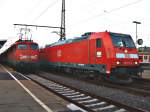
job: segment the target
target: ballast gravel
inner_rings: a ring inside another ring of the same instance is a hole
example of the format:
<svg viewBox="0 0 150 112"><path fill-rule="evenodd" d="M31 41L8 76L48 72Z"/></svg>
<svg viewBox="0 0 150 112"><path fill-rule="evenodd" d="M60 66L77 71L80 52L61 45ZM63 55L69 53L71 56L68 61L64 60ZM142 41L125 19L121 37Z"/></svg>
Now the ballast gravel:
<svg viewBox="0 0 150 112"><path fill-rule="evenodd" d="M96 94L95 95L107 98L123 103L128 105L131 106L145 110L146 112L150 112L150 99L145 97L135 95L128 93L127 92L116 89L108 88L109 87L100 86L92 84L87 83L83 81L71 79L66 77L61 76L52 74L53 73L47 73L44 72L40 73L40 76L43 76L52 80L54 80L62 83L66 85L70 85L71 86L90 93L92 94Z"/></svg>

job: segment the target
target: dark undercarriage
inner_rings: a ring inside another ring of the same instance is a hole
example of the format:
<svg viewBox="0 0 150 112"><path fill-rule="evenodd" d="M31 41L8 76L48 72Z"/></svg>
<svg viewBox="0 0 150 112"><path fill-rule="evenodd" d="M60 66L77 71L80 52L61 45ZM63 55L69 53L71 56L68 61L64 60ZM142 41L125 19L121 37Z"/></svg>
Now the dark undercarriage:
<svg viewBox="0 0 150 112"><path fill-rule="evenodd" d="M15 65L17 71L24 72L30 72L30 73L34 72L38 70L38 63L36 62L20 62L16 63L16 67Z"/></svg>
<svg viewBox="0 0 150 112"><path fill-rule="evenodd" d="M108 80L114 83L125 84L129 84L133 82L132 76L133 78L133 76L140 77L141 73L142 75L143 70L139 67L127 67L129 68L125 67L118 67L114 69L112 69L111 75L110 73L109 78L105 78Z"/></svg>

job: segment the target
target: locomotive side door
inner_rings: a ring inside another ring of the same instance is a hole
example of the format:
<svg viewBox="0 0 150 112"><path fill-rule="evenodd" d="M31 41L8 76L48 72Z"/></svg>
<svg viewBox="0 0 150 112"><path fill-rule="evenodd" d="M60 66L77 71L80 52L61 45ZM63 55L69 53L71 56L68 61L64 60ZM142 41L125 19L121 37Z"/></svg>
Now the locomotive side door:
<svg viewBox="0 0 150 112"><path fill-rule="evenodd" d="M95 58L96 60L95 55L96 49L95 45L96 47L95 39L90 39L92 40L88 40L88 45L89 45L88 49L89 47L88 51L89 59L89 64L95 64Z"/></svg>
<svg viewBox="0 0 150 112"><path fill-rule="evenodd" d="M101 64L103 61L104 57L101 56L104 55L104 51L101 38L98 38L90 40L90 64Z"/></svg>
<svg viewBox="0 0 150 112"><path fill-rule="evenodd" d="M95 56L96 54L95 64L101 64L105 63L106 58L105 60L105 54L103 45L102 40L101 38L97 38L95 44L96 42L96 49Z"/></svg>

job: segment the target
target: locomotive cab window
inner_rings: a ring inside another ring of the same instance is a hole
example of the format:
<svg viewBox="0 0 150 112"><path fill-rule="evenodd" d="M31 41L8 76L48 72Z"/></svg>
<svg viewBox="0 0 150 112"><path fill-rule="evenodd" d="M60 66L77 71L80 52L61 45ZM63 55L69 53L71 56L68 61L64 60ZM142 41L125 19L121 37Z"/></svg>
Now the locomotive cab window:
<svg viewBox="0 0 150 112"><path fill-rule="evenodd" d="M101 39L96 39L96 47L99 48L100 48L102 43L101 44Z"/></svg>
<svg viewBox="0 0 150 112"><path fill-rule="evenodd" d="M130 35L121 34L111 33L110 34L112 40L112 44L113 43L115 47L124 47L131 48L135 48L135 45Z"/></svg>
<svg viewBox="0 0 150 112"><path fill-rule="evenodd" d="M27 45L25 44L18 44L18 47L16 48L20 49L24 50L22 49L27 49Z"/></svg>
<svg viewBox="0 0 150 112"><path fill-rule="evenodd" d="M30 47L32 50L38 50L39 48L37 44L31 44Z"/></svg>

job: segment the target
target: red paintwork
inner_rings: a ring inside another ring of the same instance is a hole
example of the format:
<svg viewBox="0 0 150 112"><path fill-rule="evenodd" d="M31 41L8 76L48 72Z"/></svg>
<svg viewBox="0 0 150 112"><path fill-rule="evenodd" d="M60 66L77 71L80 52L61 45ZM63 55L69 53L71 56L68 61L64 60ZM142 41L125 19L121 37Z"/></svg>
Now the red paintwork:
<svg viewBox="0 0 150 112"><path fill-rule="evenodd" d="M49 47L47 47L43 49L41 54L41 58L49 62L62 62L67 63L86 64L104 64L107 66L107 70L106 73L110 73L112 68L121 67L134 67L139 66L139 59L133 59L129 58L119 59L116 58L116 53L125 53L125 50L127 50L127 53L132 54L138 54L138 53L137 49L133 48L132 49L128 48L118 48L114 46L110 37L109 32L101 32L97 33L92 33L88 39L79 41L80 42L66 43L66 44ZM96 39L99 38L100 38L102 42L102 47L100 48L96 48ZM102 57L100 58L96 56L97 51L102 53ZM122 63L118 65L117 66L116 62L119 61ZM138 62L138 64L135 64L135 62Z"/></svg>
<svg viewBox="0 0 150 112"><path fill-rule="evenodd" d="M16 67L17 66L21 66L17 64L23 63L22 64L22 66L27 67L31 66L29 65L33 63L38 63L39 61L39 50L32 50L30 47L31 44L37 44L37 43L30 41L21 41L17 42L4 53L3 56L6 61L12 65ZM22 49L18 49L18 45L20 44L25 44L27 45L27 49L23 50ZM26 56L29 58L21 58L21 56ZM25 63L26 65L23 64Z"/></svg>
<svg viewBox="0 0 150 112"><path fill-rule="evenodd" d="M25 61L34 62L38 62L39 61L39 50L32 50L30 47L31 44L37 44L33 42L18 42L16 43L16 47L17 49L18 44L26 44L27 45L27 49L26 50L22 50L18 49L15 50L15 59L18 61ZM37 55L38 57L36 58L31 58L33 59L29 58L25 59L20 59L19 55L20 56L21 55L33 56Z"/></svg>
<svg viewBox="0 0 150 112"><path fill-rule="evenodd" d="M67 44L64 46L60 46L52 47L51 49L47 48L45 49L46 51L46 57L49 61L54 62L62 62L77 63L83 63L88 64L88 60L87 62L88 58L87 56L88 54L88 48L87 50L88 41L81 41L81 42L69 44Z"/></svg>

